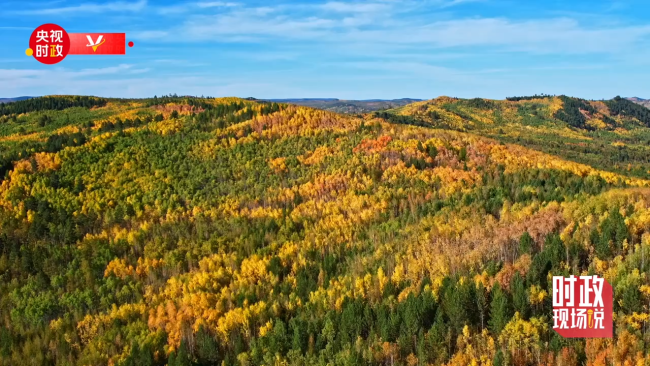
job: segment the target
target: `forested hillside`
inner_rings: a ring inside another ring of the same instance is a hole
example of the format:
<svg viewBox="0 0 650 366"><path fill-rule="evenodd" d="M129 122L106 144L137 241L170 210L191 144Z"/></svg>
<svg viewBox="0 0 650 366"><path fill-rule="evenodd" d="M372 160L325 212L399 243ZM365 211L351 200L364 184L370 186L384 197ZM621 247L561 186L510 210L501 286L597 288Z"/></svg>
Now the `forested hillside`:
<svg viewBox="0 0 650 366"><path fill-rule="evenodd" d="M439 99L357 117L303 107L238 99L163 98L128 100L60 96L31 99L0 106L0 365L553 365L642 365L649 362L647 325L650 315L650 283L646 248L650 248L649 122L645 110L632 108L621 98L606 102L591 102L565 97L524 98L506 101ZM562 339L551 328L551 276L594 273L604 277L614 286L615 339Z"/></svg>
<svg viewBox="0 0 650 366"><path fill-rule="evenodd" d="M415 103L393 110L377 112L379 116L394 122L471 132L490 137L502 142L516 144L558 156L570 160L625 175L649 179L650 175L650 110L629 100L618 97L608 101L590 101L564 96L557 97L543 95L530 97L514 97L504 101L478 99L462 99L443 97L428 101Z"/></svg>

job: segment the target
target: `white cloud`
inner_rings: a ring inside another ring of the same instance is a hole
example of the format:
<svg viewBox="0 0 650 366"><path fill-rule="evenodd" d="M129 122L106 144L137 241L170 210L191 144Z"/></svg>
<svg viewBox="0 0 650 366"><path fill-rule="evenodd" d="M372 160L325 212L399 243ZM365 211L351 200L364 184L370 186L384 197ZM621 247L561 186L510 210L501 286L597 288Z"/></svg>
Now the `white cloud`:
<svg viewBox="0 0 650 366"><path fill-rule="evenodd" d="M221 57L227 58L248 60L259 61L287 61L298 60L306 55L299 52L283 51L232 51L228 50L219 53Z"/></svg>
<svg viewBox="0 0 650 366"><path fill-rule="evenodd" d="M280 86L275 82L245 82L200 76L158 77L120 76L125 74L124 70L128 70L128 74L135 75L143 73L148 69L134 69L129 65L121 65L116 67L75 71L60 68L56 69L33 70L27 69L0 69L0 94L7 95L93 95L105 97L138 98L169 93L177 93L183 95L241 96L264 95L268 96L279 95L299 95L304 94L303 90ZM98 80L98 75L112 75Z"/></svg>
<svg viewBox="0 0 650 366"><path fill-rule="evenodd" d="M163 65L182 66L187 67L191 67L206 66L210 64L205 63L199 63L186 60L174 59L157 59L152 61L152 62Z"/></svg>
<svg viewBox="0 0 650 366"><path fill-rule="evenodd" d="M64 85L70 82L74 82L85 78L105 75L126 74L141 74L150 70L146 68L142 69L138 69L129 64L120 64L120 65L101 68L90 68L78 70L72 70L63 68L47 69L0 69L0 80L7 82L9 87L13 87L18 86L23 83L38 85L39 82L45 85L56 85L58 82ZM97 78L91 81L98 83Z"/></svg>
<svg viewBox="0 0 650 366"><path fill-rule="evenodd" d="M179 31L180 36L199 41L210 40L233 41L239 40L275 37L286 38L311 38L323 35L322 30L329 29L336 26L336 20L316 17L298 18L293 19L283 15L272 15L274 9L268 8L259 8L255 9L245 9L225 14L206 16L197 16L186 22Z"/></svg>
<svg viewBox="0 0 650 366"><path fill-rule="evenodd" d="M232 2L228 2L214 1L212 2L200 2L195 4L200 8L225 7L234 7L239 5L238 3Z"/></svg>
<svg viewBox="0 0 650 366"><path fill-rule="evenodd" d="M383 3L361 3L353 2L355 3L346 2L335 1L331 2L328 2L322 5L321 8L327 11L339 12L344 13L374 13L389 10L390 7L389 4Z"/></svg>
<svg viewBox="0 0 650 366"><path fill-rule="evenodd" d="M119 64L121 65L102 68L93 68L84 69L77 71L61 71L66 76L72 78L103 75L115 74L119 74L124 72L128 70L132 74L134 70L132 69L133 65L123 64Z"/></svg>
<svg viewBox="0 0 650 366"><path fill-rule="evenodd" d="M627 46L631 46L645 36L650 34L650 26L631 26L615 28L591 28L583 27L574 20L565 18L537 20L515 21L499 18L484 18L482 19L465 19L439 22L412 29L412 36L405 39L387 34L381 35L390 42L401 42L430 44L437 47L494 46L503 46L505 50L550 53L554 52L561 53L616 52ZM365 36L360 34L361 39Z"/></svg>
<svg viewBox="0 0 650 366"><path fill-rule="evenodd" d="M108 11L119 12L135 12L143 10L147 4L147 0L139 0L136 2L117 1L98 4L99 3L87 3L74 6L40 9L36 9L19 11L16 13L31 15L47 15L70 14L79 13L83 14L104 12Z"/></svg>
<svg viewBox="0 0 650 366"><path fill-rule="evenodd" d="M468 3L478 2L482 2L486 0L452 0L450 1L441 1L439 5L442 8L447 8L451 7Z"/></svg>
<svg viewBox="0 0 650 366"><path fill-rule="evenodd" d="M139 40L164 40L168 38L170 32L164 31L152 30L150 31L143 31L129 32L129 38Z"/></svg>
<svg viewBox="0 0 650 366"><path fill-rule="evenodd" d="M186 13L190 11L192 9L187 5L172 5L174 6L170 6L160 7L155 10L157 14L164 15L168 15Z"/></svg>
<svg viewBox="0 0 650 366"><path fill-rule="evenodd" d="M483 77L479 78L476 76L477 72L469 72L422 62L408 61L371 61L369 62L357 62L343 63L340 65L353 67L364 70L376 70L389 71L391 75L405 75L414 76L423 80L431 80L438 82L453 83L459 85L487 85L492 81Z"/></svg>
<svg viewBox="0 0 650 366"><path fill-rule="evenodd" d="M398 49L402 52L408 49L430 50L463 47L489 47L501 51L537 53L617 53L624 49L631 49L645 37L650 35L650 25L584 25L571 18L561 18L518 20L503 18L469 18L446 20L429 15L421 17L416 10L410 10L407 14L395 15L415 5L409 1L405 4L388 1L380 2L376 1L367 3L332 1L298 11L284 6L251 8L233 7L215 14L190 15L180 24L167 30L155 30L131 33L135 38L165 41L267 42L282 41L303 41L324 44L333 49L362 44L364 48L383 49L386 54L391 49ZM449 1L433 1L439 7L447 7L475 0L453 0Z"/></svg>
<svg viewBox="0 0 650 366"><path fill-rule="evenodd" d="M119 11L114 4L132 4L124 11L147 8L138 15L143 21L134 23L134 31L125 30L129 39L141 40L138 47L152 62L151 67L178 74L149 77L149 69L128 65L120 65L109 68L76 70L45 67L41 70L15 70L11 60L0 60L7 69L0 70L0 94L18 95L50 92L92 94L98 91L108 96L143 96L167 93L254 96L258 97L313 96L360 97L396 96L389 93L428 96L436 92L447 94L478 93L489 96L524 94L532 83L540 88L532 91L570 94L599 93L607 88L621 90L620 94L642 94L642 75L632 70L647 66L648 58L643 46L650 38L650 25L627 23L613 19L584 18L577 15L557 15L553 18L459 17L453 11L465 3L482 0L372 0L364 1L328 0L256 7L234 2L201 0L182 3L178 0L166 7L153 2L127 0L105 3L100 0L86 0L100 2L47 10L55 14L70 14L77 12ZM584 64L601 61L597 78ZM241 42L237 47L215 46L213 42ZM182 44L183 51L173 50L167 42ZM205 62L215 67L190 69L185 66L205 66ZM637 84L637 92L623 92ZM559 57L539 57L543 52ZM161 22L159 14L171 15ZM236 70L242 73L227 80ZM523 64L529 67L517 68L511 65ZM142 32L148 24L157 25ZM584 53L590 57L573 57Z"/></svg>
<svg viewBox="0 0 650 366"><path fill-rule="evenodd" d="M187 13L194 12L198 10L205 11L205 9L216 8L228 8L235 7L239 5L238 3L230 2L212 1L214 2L189 2L176 5L164 6L156 8L155 10L158 14L163 15L167 15L182 14Z"/></svg>
<svg viewBox="0 0 650 366"><path fill-rule="evenodd" d="M24 79L36 77L46 75L48 72L48 70L19 69L0 69L0 80L7 81L19 79Z"/></svg>

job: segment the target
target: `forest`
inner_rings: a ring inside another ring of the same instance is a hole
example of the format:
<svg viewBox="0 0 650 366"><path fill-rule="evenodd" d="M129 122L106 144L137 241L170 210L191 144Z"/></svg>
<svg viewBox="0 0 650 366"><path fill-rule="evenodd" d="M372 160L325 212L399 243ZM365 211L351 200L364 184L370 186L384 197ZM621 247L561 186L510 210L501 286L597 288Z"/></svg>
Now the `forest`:
<svg viewBox="0 0 650 366"><path fill-rule="evenodd" d="M42 97L0 105L0 365L475 365L494 366L517 365L650 365L650 263L644 251L650 248L650 132L647 109L622 99L590 101L564 96L513 97L506 100L440 98L373 113L350 115L282 103L232 98L200 98L171 95L146 99L111 99L69 96ZM614 288L614 339L564 339L552 330L551 276L596 274L605 278Z"/></svg>

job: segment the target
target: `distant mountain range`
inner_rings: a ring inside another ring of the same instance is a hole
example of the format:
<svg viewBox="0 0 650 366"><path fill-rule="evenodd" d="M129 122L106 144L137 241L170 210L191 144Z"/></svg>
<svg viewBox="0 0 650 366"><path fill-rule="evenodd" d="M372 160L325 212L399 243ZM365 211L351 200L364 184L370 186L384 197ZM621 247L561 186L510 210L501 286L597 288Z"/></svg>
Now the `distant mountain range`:
<svg viewBox="0 0 650 366"><path fill-rule="evenodd" d="M406 98L390 100L375 99L365 100L342 100L334 98L297 98L293 99L264 99L267 101L279 102L311 107L339 113L364 113L388 109L397 108L412 103L422 101L421 99Z"/></svg>
<svg viewBox="0 0 650 366"><path fill-rule="evenodd" d="M0 103L10 103L12 102L24 100L33 98L35 97L29 96L20 96L22 97L8 98L0 98Z"/></svg>
<svg viewBox="0 0 650 366"><path fill-rule="evenodd" d="M249 100L260 100L267 101L300 105L341 113L364 113L387 109L396 108L415 102L424 101L421 99L406 98L390 100L377 99L361 100L343 100L335 98L295 98L271 99L245 98ZM9 103L29 99L35 97L29 96L22 96L14 98L0 98L0 103Z"/></svg>
<svg viewBox="0 0 650 366"><path fill-rule="evenodd" d="M328 102L339 101L339 99L335 98L286 98L284 99L261 99L263 100L282 103L307 102Z"/></svg>
<svg viewBox="0 0 650 366"><path fill-rule="evenodd" d="M379 99L357 100L345 100L334 98L297 98L267 99L245 98L249 100L258 100L292 104L311 107L341 113L364 113L401 107L411 103L424 101L422 99L405 98L389 100ZM624 99L626 99L650 109L650 99L645 99L637 97L629 97ZM9 103L34 98L34 96L22 96L11 98L0 98L0 103Z"/></svg>
<svg viewBox="0 0 650 366"><path fill-rule="evenodd" d="M344 100L333 98L290 98L288 99L264 99L268 101L293 104L317 108L339 113L365 113L401 107L412 103L424 101L420 99L405 98L390 100L375 99L365 100ZM650 108L650 99L646 99L635 97L626 98L626 99L649 108Z"/></svg>
<svg viewBox="0 0 650 366"><path fill-rule="evenodd" d="M646 99L635 97L631 97L629 98L625 98L631 101L644 106L648 108L650 108L650 99Z"/></svg>

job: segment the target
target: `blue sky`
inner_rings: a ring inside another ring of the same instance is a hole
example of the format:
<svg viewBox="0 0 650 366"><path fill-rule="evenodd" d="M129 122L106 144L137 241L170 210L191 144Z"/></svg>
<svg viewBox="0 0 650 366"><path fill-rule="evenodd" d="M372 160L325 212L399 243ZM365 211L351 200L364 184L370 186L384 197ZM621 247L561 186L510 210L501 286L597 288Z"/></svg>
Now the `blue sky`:
<svg viewBox="0 0 650 366"><path fill-rule="evenodd" d="M277 1L202 0L192 1L162 0L79 1L63 0L2 0L0 14L0 98L24 95L77 94L113 97L143 97L172 93L198 95L270 98L310 97L335 97L343 99L396 98L408 97L427 99L442 96L500 98L539 93L562 94L594 99L628 96L650 97L650 3L646 1L466 0ZM58 65L43 65L24 55L33 28L45 23L57 23L70 32L126 32L127 40L136 43L124 56L69 56Z"/></svg>

